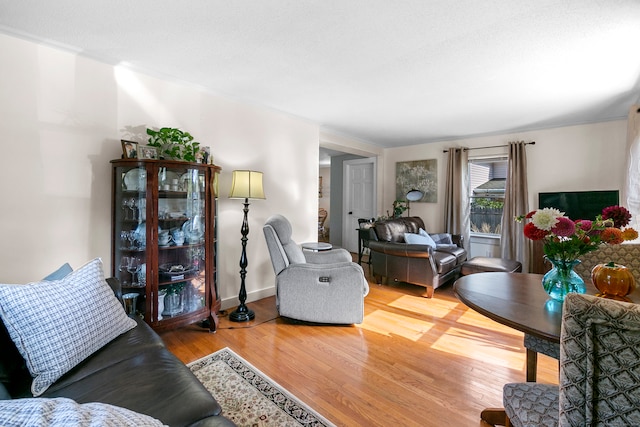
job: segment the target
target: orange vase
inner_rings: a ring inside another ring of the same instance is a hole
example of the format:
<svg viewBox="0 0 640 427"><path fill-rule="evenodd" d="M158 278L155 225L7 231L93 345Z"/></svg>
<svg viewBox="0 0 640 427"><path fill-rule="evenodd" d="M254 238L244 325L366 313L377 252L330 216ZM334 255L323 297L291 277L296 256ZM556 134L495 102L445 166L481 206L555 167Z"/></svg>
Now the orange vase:
<svg viewBox="0 0 640 427"><path fill-rule="evenodd" d="M625 297L635 289L635 280L631 271L624 266L613 262L599 264L594 266L591 272L591 278L595 287L599 290L598 296L626 301L630 300Z"/></svg>

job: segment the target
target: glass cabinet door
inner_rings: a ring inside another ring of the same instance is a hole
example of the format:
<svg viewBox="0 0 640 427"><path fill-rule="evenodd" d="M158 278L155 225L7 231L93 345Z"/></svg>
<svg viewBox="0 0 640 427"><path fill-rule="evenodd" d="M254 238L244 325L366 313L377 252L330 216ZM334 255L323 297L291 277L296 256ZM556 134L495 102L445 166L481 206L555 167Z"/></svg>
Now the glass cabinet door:
<svg viewBox="0 0 640 427"><path fill-rule="evenodd" d="M146 245L147 241L146 230L147 200L146 196L147 180L147 169L143 166L136 165L131 167L119 167L114 176L115 180L114 203L113 215L114 219L114 261L116 268L114 274L121 282L125 309L130 316L139 315L145 317L146 297L145 293L146 279Z"/></svg>
<svg viewBox="0 0 640 427"><path fill-rule="evenodd" d="M202 309L206 304L205 238L206 234L205 170L186 167L160 167L158 173L158 258L157 278L158 288L158 298L157 321L194 312Z"/></svg>

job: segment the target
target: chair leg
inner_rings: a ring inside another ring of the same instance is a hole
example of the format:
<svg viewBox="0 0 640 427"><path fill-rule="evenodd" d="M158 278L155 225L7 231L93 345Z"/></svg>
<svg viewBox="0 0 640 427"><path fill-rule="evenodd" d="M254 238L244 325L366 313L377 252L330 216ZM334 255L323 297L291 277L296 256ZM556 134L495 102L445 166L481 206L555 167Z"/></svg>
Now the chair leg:
<svg viewBox="0 0 640 427"><path fill-rule="evenodd" d="M433 286L427 286L426 290L421 296L428 298L432 298L434 293L434 289Z"/></svg>
<svg viewBox="0 0 640 427"><path fill-rule="evenodd" d="M537 352L526 347L526 382L536 382L537 376Z"/></svg>
<svg viewBox="0 0 640 427"><path fill-rule="evenodd" d="M481 426L509 426L510 424L505 412L503 408L486 408L481 413Z"/></svg>

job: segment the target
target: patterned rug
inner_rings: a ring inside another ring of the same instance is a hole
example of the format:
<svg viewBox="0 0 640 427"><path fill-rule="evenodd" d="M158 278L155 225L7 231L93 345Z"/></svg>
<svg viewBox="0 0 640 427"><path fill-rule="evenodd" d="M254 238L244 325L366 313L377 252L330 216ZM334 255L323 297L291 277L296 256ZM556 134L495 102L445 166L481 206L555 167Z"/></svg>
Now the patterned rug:
<svg viewBox="0 0 640 427"><path fill-rule="evenodd" d="M335 427L334 425L283 388L245 360L228 348L225 348L188 365L191 370L221 405L224 416L230 419L240 427Z"/></svg>

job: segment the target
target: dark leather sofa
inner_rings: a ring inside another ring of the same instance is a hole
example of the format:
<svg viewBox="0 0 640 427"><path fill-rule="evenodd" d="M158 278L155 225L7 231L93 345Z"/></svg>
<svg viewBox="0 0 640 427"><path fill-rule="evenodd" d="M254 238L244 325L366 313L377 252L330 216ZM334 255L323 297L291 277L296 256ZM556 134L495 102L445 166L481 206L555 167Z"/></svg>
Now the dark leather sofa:
<svg viewBox="0 0 640 427"><path fill-rule="evenodd" d="M118 337L83 361L48 388L41 397L47 398L60 397L70 398L79 403L100 402L122 407L153 417L170 426L234 426L235 424L223 416L220 405L184 364L166 349L160 337L142 320L135 318L137 326ZM9 336L4 324L0 322L0 390L0 398L14 398L33 397L30 391L32 379L23 359ZM112 289L118 282L109 281Z"/></svg>
<svg viewBox="0 0 640 427"><path fill-rule="evenodd" d="M448 241L452 243L438 244L434 250L432 246L420 244L409 244L405 242L404 233L411 233L418 234L420 228L425 229L424 223L420 217L401 217L382 221L377 221L371 229L369 245L374 278L378 284L382 283L382 278L419 285L427 288L423 296L431 298L435 289L459 276L460 266L467 259L467 254L462 245L462 236L445 233L429 234L437 242L441 240Z"/></svg>

